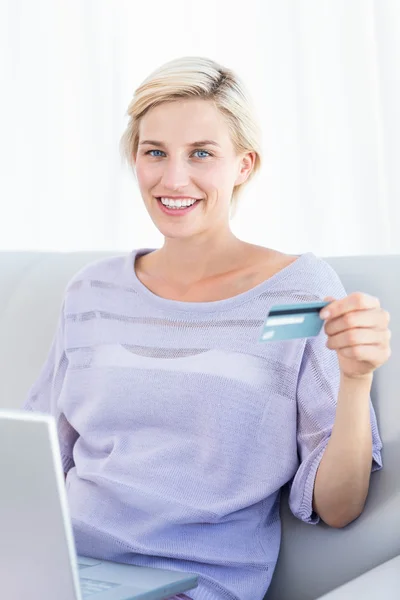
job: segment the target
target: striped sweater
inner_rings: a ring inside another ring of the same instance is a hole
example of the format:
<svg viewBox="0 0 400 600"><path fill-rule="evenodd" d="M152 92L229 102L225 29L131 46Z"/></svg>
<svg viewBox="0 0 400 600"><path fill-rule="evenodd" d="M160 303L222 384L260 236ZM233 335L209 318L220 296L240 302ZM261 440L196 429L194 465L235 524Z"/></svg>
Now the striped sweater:
<svg viewBox="0 0 400 600"><path fill-rule="evenodd" d="M142 249L90 263L74 275L66 287L53 344L37 379L29 391L24 409L52 413L56 418L77 553L124 563L190 571L199 575L199 587L187 593L194 600L261 600L268 588L278 556L280 540L279 500L281 487L290 484L289 506L296 517L313 525L320 519L311 509L315 473L331 433L339 385L339 370L336 352L327 348L324 329L314 338L258 343L260 331L270 305L320 300L326 296L343 297L347 295L337 274L327 262L310 252L298 256L296 261L252 289L228 299L210 302L186 302L163 299L147 289L135 275L134 258L152 249ZM373 443L372 470L381 468L381 442L371 404Z"/></svg>

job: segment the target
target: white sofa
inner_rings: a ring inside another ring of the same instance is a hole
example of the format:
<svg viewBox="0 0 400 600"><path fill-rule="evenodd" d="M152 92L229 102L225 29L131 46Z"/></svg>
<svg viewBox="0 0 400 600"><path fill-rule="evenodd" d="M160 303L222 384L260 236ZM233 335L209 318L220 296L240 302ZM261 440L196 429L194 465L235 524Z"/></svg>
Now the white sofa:
<svg viewBox="0 0 400 600"><path fill-rule="evenodd" d="M400 317L397 312L397 295L400 291L400 255L325 258L339 274L348 293L359 290L380 297L382 306L391 312L392 355L388 362L375 372L372 396L384 445L383 457L384 469L372 475L370 494L363 515L353 523L341 530L329 528L323 524L316 526L305 525L290 515L287 506L287 493L283 493L282 514L283 539L277 569L267 596L268 600L313 600L400 553ZM84 265L103 257L126 254L122 252L78 252L74 253L38 252L0 252L0 362L2 375L0 379L0 408L19 408L36 378L48 353L55 329L64 291L69 279Z"/></svg>

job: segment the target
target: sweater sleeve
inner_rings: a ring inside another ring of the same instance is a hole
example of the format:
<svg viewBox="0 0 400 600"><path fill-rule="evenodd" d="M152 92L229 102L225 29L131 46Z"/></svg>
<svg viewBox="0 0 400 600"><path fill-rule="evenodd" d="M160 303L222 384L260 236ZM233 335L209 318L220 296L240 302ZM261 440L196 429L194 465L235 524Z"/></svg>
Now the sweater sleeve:
<svg viewBox="0 0 400 600"><path fill-rule="evenodd" d="M331 435L336 412L336 406L340 384L340 370L336 351L326 347L327 336L323 327L318 336L307 338L298 377L297 388L297 445L300 464L290 486L289 503L292 513L298 518L308 523L315 524L319 522L319 516L314 512L312 507L315 478L318 467ZM371 467L372 471L382 468L381 454L382 444L379 434L375 414L370 397L370 415L373 447L371 461ZM333 292L327 292L326 296L332 295L336 298L344 297L346 293L339 279L334 287Z"/></svg>
<svg viewBox="0 0 400 600"><path fill-rule="evenodd" d="M78 437L78 434L68 421L64 414L59 409L58 402L63 385L65 376L68 366L68 360L65 352L64 341L64 329L65 325L64 308L65 305L63 301L59 316L56 330L46 359L42 367L36 380L29 390L22 407L23 410L38 412L49 414L55 417L63 467L65 473L74 466L73 455L73 447Z"/></svg>

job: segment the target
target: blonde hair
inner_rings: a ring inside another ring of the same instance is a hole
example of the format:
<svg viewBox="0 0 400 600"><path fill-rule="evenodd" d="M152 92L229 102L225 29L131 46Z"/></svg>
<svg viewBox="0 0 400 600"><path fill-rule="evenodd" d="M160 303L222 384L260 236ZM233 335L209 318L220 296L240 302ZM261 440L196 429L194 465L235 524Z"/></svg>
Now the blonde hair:
<svg viewBox="0 0 400 600"><path fill-rule="evenodd" d="M182 57L166 63L150 74L136 90L127 110L129 121L120 143L121 152L135 172L135 160L138 148L140 120L148 110L162 103L190 97L213 101L216 107L226 119L236 153L255 152L256 158L252 171L245 182L236 186L233 191L231 200L232 208L236 208L238 198L245 186L261 168L261 133L256 116L254 106L246 89L239 77L231 70L222 66L211 59L200 57Z"/></svg>

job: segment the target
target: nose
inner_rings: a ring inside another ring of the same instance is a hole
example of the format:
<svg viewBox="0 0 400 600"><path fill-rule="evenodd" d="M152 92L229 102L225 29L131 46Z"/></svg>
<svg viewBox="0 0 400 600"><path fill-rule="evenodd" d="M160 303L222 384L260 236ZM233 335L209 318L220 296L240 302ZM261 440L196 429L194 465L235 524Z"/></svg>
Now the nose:
<svg viewBox="0 0 400 600"><path fill-rule="evenodd" d="M163 170L161 182L163 188L176 191L187 187L189 182L189 177L188 168L183 159L177 158L169 158L163 162Z"/></svg>

